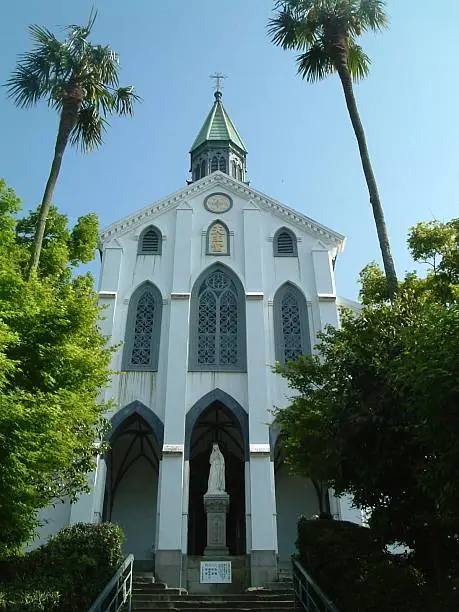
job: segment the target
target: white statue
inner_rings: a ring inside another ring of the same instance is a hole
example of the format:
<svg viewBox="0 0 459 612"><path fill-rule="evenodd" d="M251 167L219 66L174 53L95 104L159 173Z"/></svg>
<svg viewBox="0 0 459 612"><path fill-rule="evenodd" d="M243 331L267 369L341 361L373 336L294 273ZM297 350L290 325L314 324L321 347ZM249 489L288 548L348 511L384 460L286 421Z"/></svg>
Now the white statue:
<svg viewBox="0 0 459 612"><path fill-rule="evenodd" d="M213 443L212 450L210 457L210 469L209 473L207 494L224 493L225 491L225 461L217 443Z"/></svg>

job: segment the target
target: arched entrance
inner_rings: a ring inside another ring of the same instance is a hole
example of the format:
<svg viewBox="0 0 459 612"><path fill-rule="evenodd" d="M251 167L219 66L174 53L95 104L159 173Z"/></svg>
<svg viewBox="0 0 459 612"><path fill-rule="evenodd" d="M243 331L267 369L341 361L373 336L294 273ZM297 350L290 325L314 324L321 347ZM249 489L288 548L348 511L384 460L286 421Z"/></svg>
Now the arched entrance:
<svg viewBox="0 0 459 612"><path fill-rule="evenodd" d="M123 550L125 554L133 553L139 568L146 569L153 569L154 561L159 463L160 458L159 443L151 425L138 410L130 409L121 411L113 421L114 428L110 437L110 450L107 456L107 473L104 503L103 519L120 525L125 535ZM152 421L149 414L147 419Z"/></svg>
<svg viewBox="0 0 459 612"><path fill-rule="evenodd" d="M225 459L226 490L230 497L230 507L227 519L227 543L231 555L246 555L245 510L245 481L246 439L240 420L228 406L224 399L224 393L214 395L207 407L200 410L198 415L192 412L187 424L189 429L187 444L187 451L190 464L189 475L188 551L188 555L202 555L206 544L206 519L203 502L203 496L207 489L209 469L209 458L213 442L217 442Z"/></svg>

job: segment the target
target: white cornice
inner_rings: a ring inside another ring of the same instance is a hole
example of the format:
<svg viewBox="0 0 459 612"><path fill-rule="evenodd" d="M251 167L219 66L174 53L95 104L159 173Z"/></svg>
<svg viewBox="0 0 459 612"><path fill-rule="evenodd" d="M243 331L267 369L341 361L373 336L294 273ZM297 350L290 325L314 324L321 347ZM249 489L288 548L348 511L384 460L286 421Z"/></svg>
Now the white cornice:
<svg viewBox="0 0 459 612"><path fill-rule="evenodd" d="M222 186L235 194L247 197L256 206L274 213L302 230L314 235L319 239L333 245L338 252L343 250L345 237L329 228L265 195L242 183L222 172L215 172L174 193L168 197L150 205L107 227L100 235L100 246L130 231L161 214L180 205L189 199L218 186Z"/></svg>

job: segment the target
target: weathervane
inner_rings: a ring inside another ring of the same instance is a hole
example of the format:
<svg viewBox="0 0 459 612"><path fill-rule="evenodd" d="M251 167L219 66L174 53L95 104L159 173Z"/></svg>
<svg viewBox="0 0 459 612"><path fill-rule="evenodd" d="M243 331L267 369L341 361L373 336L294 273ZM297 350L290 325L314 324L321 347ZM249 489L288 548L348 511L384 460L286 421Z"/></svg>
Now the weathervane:
<svg viewBox="0 0 459 612"><path fill-rule="evenodd" d="M221 93L222 85L222 81L228 77L220 72L216 72L216 73L209 75L211 79L215 79L215 84L214 89L215 87L215 92L217 92Z"/></svg>

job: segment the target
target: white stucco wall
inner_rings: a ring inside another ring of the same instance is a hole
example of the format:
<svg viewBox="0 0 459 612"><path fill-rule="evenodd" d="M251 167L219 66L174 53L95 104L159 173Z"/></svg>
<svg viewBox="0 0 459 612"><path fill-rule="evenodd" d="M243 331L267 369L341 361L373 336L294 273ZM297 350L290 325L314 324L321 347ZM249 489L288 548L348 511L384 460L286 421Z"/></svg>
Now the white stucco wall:
<svg viewBox="0 0 459 612"><path fill-rule="evenodd" d="M288 468L285 464L281 464L277 470L275 479L276 489L277 522L278 542L278 547L279 559L282 564L288 564L291 555L296 552L295 543L297 539L297 525L299 517L303 515L310 518L319 512L319 508L316 494L312 484L309 480L290 474Z"/></svg>
<svg viewBox="0 0 459 612"><path fill-rule="evenodd" d="M40 523L36 537L26 548L26 550L31 550L43 544L48 540L50 536L55 534L61 529L69 525L70 521L71 504L68 500L62 501L56 501L54 505L39 511L38 516Z"/></svg>

